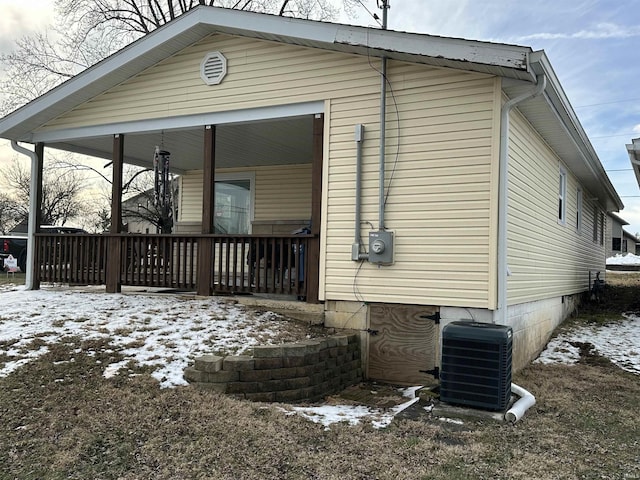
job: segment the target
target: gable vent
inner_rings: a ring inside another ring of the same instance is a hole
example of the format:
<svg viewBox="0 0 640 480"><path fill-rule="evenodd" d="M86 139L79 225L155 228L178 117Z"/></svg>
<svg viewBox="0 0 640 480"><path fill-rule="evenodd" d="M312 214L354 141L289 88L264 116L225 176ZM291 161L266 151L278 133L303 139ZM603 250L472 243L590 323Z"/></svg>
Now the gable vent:
<svg viewBox="0 0 640 480"><path fill-rule="evenodd" d="M226 74L227 69L226 58L219 52L211 52L206 55L201 63L200 68L201 77L207 85L215 85L220 84Z"/></svg>

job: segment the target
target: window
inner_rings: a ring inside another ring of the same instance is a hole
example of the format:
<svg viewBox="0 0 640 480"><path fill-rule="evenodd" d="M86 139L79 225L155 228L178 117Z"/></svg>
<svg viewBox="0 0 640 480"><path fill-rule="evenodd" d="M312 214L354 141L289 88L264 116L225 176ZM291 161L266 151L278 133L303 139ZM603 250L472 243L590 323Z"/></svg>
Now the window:
<svg viewBox="0 0 640 480"><path fill-rule="evenodd" d="M628 240L626 239L625 238L622 242L622 252L628 252Z"/></svg>
<svg viewBox="0 0 640 480"><path fill-rule="evenodd" d="M598 228L599 216L599 212L596 206L594 205L593 226L593 242L597 242L598 240L598 234L599 230Z"/></svg>
<svg viewBox="0 0 640 480"><path fill-rule="evenodd" d="M576 229L578 233L581 233L582 227L582 223L583 201L583 195L582 190L578 187L576 194Z"/></svg>
<svg viewBox="0 0 640 480"><path fill-rule="evenodd" d="M604 213L600 212L600 245L604 245L605 227L605 221L606 221Z"/></svg>
<svg viewBox="0 0 640 480"><path fill-rule="evenodd" d="M559 182L558 205L558 223L564 225L566 221L566 196L567 176L566 172L561 166L559 174Z"/></svg>
<svg viewBox="0 0 640 480"><path fill-rule="evenodd" d="M615 251L621 251L621 239L619 238L613 237L612 240L612 250Z"/></svg>
<svg viewBox="0 0 640 480"><path fill-rule="evenodd" d="M216 176L215 189L215 200L214 219L215 233L224 234L249 234L251 231L251 224L253 216L253 208L254 176L249 174L222 174Z"/></svg>

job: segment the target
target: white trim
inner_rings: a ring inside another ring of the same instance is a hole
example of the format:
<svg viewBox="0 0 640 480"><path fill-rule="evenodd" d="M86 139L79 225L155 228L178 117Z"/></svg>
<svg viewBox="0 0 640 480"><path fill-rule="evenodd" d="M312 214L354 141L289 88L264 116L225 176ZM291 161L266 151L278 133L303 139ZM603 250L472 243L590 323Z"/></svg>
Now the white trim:
<svg viewBox="0 0 640 480"><path fill-rule="evenodd" d="M559 171L559 179L558 204L557 219L559 224L564 226L566 225L567 205L567 172L564 167L560 166Z"/></svg>
<svg viewBox="0 0 640 480"><path fill-rule="evenodd" d="M579 187L577 187L576 194L576 231L580 236L582 232L583 218L584 205L583 198L583 190Z"/></svg>
<svg viewBox="0 0 640 480"><path fill-rule="evenodd" d="M48 143L75 140L85 138L92 138L117 134L146 133L201 127L205 125L216 125L233 124L316 114L324 111L324 101L309 102L247 109L180 116L100 125L39 132L33 134L29 142L34 143L41 142Z"/></svg>
<svg viewBox="0 0 640 480"><path fill-rule="evenodd" d="M239 180L249 180L250 184L250 207L249 230L248 234L252 234L252 228L254 219L255 207L255 171L248 171L244 172L218 173L215 174L214 182L221 182ZM214 187L214 210L215 208L215 185Z"/></svg>

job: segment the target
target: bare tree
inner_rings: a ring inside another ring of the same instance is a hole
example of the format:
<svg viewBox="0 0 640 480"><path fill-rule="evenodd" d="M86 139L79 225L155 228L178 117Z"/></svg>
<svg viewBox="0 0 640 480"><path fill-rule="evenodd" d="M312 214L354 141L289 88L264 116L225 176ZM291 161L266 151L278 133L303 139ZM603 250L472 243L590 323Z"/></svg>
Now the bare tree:
<svg viewBox="0 0 640 480"><path fill-rule="evenodd" d="M20 222L20 219L18 213L18 206L15 200L5 193L3 191L0 195L0 234L5 234Z"/></svg>
<svg viewBox="0 0 640 480"><path fill-rule="evenodd" d="M0 56L0 64L4 65L5 75L0 84L0 115L7 114L130 43L194 8L200 5L214 6L310 19L330 20L336 17L338 10L331 0L56 0L56 23L47 31L20 39L12 53ZM358 0L341 0L348 12Z"/></svg>
<svg viewBox="0 0 640 480"><path fill-rule="evenodd" d="M87 210L87 205L81 194L85 186L85 180L79 172L70 170L47 169L43 175L41 220L42 224L65 225L69 220L76 219L84 215ZM18 223L27 219L29 214L30 171L18 162L14 160L9 166L3 169L0 173L6 186L6 195L13 203L15 210L14 220Z"/></svg>

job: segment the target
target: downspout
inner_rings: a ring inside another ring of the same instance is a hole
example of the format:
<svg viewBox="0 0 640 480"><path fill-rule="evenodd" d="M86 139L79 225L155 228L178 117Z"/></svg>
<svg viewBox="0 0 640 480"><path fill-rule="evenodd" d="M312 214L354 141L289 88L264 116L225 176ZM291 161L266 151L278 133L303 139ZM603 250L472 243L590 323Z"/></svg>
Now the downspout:
<svg viewBox="0 0 640 480"><path fill-rule="evenodd" d="M26 268L27 266L25 285L27 290L34 290L33 273L33 267L35 246L36 216L36 194L39 178L33 173L37 171L38 165L38 159L35 151L31 151L19 145L16 140L11 140L11 145L14 150L31 158L30 192L29 197L29 209L27 243L27 257Z"/></svg>
<svg viewBox="0 0 640 480"><path fill-rule="evenodd" d="M498 239L498 256L497 260L498 278L498 300L497 323L507 325L507 278L509 274L507 259L507 225L508 203L508 164L509 142L509 119L510 111L520 103L543 93L546 86L546 77L543 73L536 77L535 87L527 92L509 100L502 106L501 114L499 160Z"/></svg>

